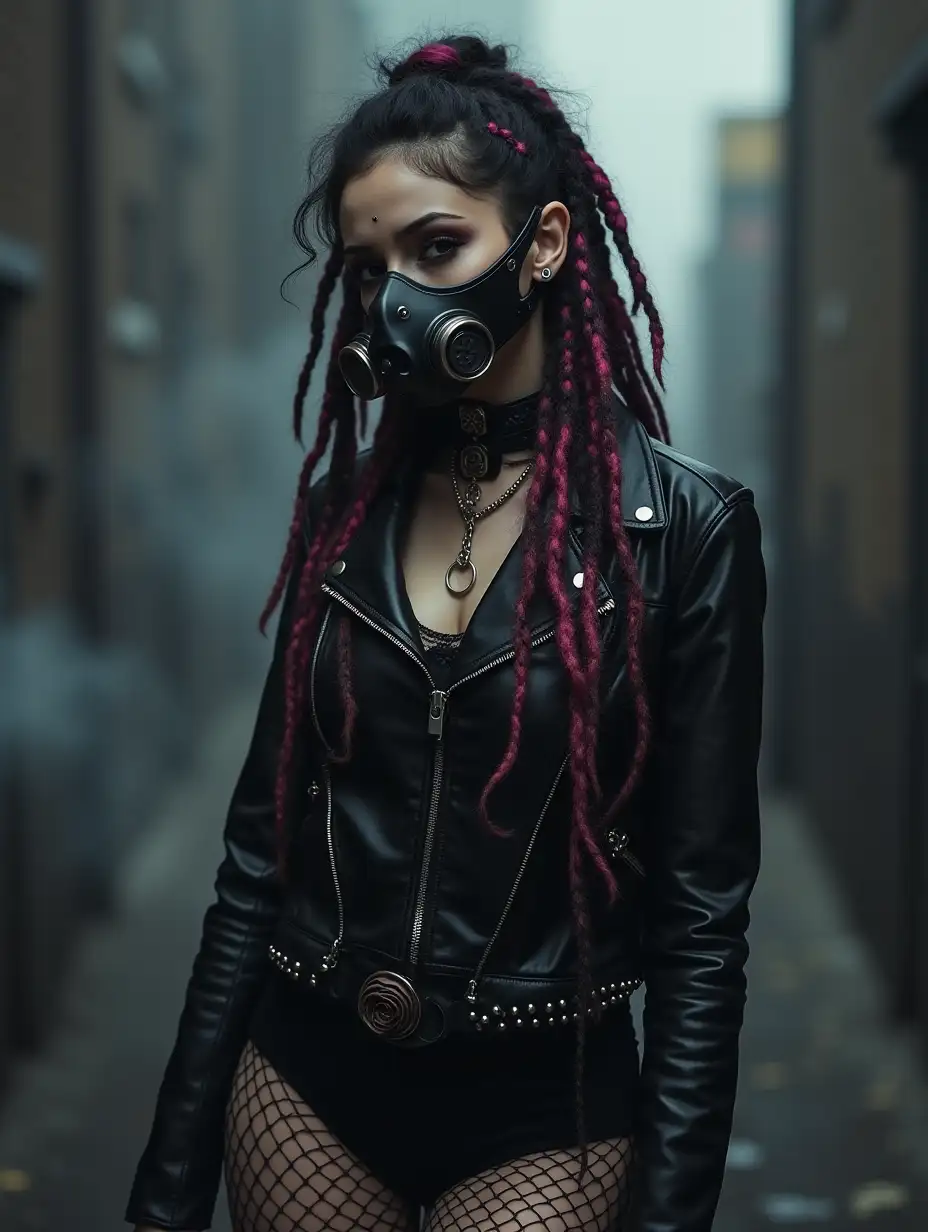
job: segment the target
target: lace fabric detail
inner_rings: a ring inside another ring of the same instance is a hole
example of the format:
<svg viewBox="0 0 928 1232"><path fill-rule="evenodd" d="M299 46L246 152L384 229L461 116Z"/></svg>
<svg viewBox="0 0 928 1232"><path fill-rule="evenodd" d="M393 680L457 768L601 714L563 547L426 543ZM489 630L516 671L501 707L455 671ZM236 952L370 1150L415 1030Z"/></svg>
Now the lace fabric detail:
<svg viewBox="0 0 928 1232"><path fill-rule="evenodd" d="M443 671L449 669L452 665L464 635L460 633L447 633L434 630L424 625L420 622L418 628L425 656L431 666L436 666Z"/></svg>

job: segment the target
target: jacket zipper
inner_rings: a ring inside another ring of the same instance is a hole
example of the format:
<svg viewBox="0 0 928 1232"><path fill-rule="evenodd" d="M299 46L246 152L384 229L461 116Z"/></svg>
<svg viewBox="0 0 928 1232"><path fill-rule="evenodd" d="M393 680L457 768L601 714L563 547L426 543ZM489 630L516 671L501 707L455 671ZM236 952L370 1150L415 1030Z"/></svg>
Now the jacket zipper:
<svg viewBox="0 0 928 1232"><path fill-rule="evenodd" d="M421 863L409 950L410 963L414 966L418 963L432 855L437 824L444 765L444 751L443 738L444 718L448 693L433 689L430 699L428 731L435 741L432 778L426 832Z"/></svg>
<svg viewBox="0 0 928 1232"><path fill-rule="evenodd" d="M322 959L322 967L324 971L331 971L337 964L344 935L344 906L335 853L333 826L333 797L329 767L325 766L323 771L325 780L327 799L327 813L326 830L330 864L337 901L338 925L337 935L329 951Z"/></svg>
<svg viewBox="0 0 928 1232"><path fill-rule="evenodd" d="M325 783L326 797L326 832L330 866L337 904L338 928L336 937L321 964L324 971L331 971L337 965L344 934L344 906L335 852L333 825L333 800L330 769L324 761L321 768ZM318 657L332 612L332 606L328 606L324 615L312 660L310 672L310 701L313 724L323 748L328 752L332 752L322 731L316 706L315 677Z"/></svg>
<svg viewBox="0 0 928 1232"><path fill-rule="evenodd" d="M317 639L312 659L310 671L310 696L311 710L314 726L321 743L326 752L331 753L331 750L322 731L317 711L315 685L317 663L320 651L332 613L332 608L330 604L326 609Z"/></svg>
<svg viewBox="0 0 928 1232"><path fill-rule="evenodd" d="M322 588L323 593L340 603L360 620L379 633L400 649L420 668L431 686L428 721L428 734L436 741L433 759L432 776L426 830L417 888L416 901L409 948L409 963L414 966L418 960L424 916L426 894L439 807L444 761L443 731L447 694L438 689L427 666L405 643L383 628L360 608L323 583Z"/></svg>
<svg viewBox="0 0 928 1232"><path fill-rule="evenodd" d="M569 753L562 761L535 825L522 859L520 866L499 920L475 970L474 975L468 986L467 1000L472 1003L477 1000L477 988L490 954L506 922L531 856L534 845L542 824L558 787L569 759Z"/></svg>
<svg viewBox="0 0 928 1232"><path fill-rule="evenodd" d="M481 667L458 680L446 691L438 690L426 664L398 638L383 628L360 608L323 582L322 592L340 603L365 623L399 648L420 667L431 685L428 724L428 734L436 740L426 831L420 868L409 950L409 959L412 967L418 963L427 896L429 875L437 825L444 766L444 750L443 739L448 700L451 694L463 685L515 658L515 647L496 656ZM501 920L482 961L486 958L507 915L528 859L526 854ZM528 847L528 854L566 764L565 759L537 823ZM555 630L551 629L531 640L532 649L555 637ZM614 600L608 599L597 610L598 617L615 608Z"/></svg>
<svg viewBox="0 0 928 1232"><path fill-rule="evenodd" d="M614 829L607 834L606 838L612 855L620 859L640 877L645 877L645 870L643 864L629 849L629 836Z"/></svg>
<svg viewBox="0 0 928 1232"><path fill-rule="evenodd" d="M431 861L437 824L444 763L443 729L448 700L451 694L460 687L514 658L514 649L495 657L481 667L458 680L447 691L433 690L430 700L429 732L438 742L436 746L427 826L410 943L410 962L414 967L418 963L427 897ZM493 939L498 935L513 900L536 835L554 792L553 787L535 828L508 902ZM532 639L533 648L555 637L554 629ZM610 599L598 609L600 615L614 607L614 601ZM555 782L555 787L561 776L563 765Z"/></svg>

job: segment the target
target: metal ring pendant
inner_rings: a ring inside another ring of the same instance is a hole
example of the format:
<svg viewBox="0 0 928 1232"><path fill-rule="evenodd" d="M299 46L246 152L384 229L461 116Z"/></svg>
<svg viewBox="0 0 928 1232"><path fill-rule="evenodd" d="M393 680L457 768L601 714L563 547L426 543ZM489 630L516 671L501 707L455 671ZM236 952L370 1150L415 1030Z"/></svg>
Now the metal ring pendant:
<svg viewBox="0 0 928 1232"><path fill-rule="evenodd" d="M445 579L446 588L455 597L462 598L469 594L476 584L477 580L477 567L470 559L464 564L456 560L447 568ZM455 587L452 583L452 578L455 573L466 573L470 575L464 587Z"/></svg>

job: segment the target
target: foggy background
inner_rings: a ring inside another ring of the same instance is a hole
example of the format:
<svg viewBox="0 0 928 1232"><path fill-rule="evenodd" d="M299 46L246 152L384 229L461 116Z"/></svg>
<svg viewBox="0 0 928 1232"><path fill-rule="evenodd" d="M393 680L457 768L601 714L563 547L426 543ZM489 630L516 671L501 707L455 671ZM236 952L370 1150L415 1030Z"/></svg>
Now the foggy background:
<svg viewBox="0 0 928 1232"><path fill-rule="evenodd" d="M514 45L517 67L555 90L611 177L667 331L667 408L675 445L750 484L762 515L770 587L764 763L765 866L755 898L750 992L736 1128L717 1228L730 1232L781 1226L915 1230L928 1226L928 578L928 500L920 494L928 443L928 16L924 0L478 0L465 5L405 0L0 0L0 573L0 1229L117 1229L144 1141L221 850L222 821L248 739L270 646L255 627L283 551L301 455L289 429L293 389L307 342L316 270L279 284L303 259L290 234L312 140L372 85L371 63L403 42L455 30ZM304 435L311 442L317 402L312 390Z"/></svg>

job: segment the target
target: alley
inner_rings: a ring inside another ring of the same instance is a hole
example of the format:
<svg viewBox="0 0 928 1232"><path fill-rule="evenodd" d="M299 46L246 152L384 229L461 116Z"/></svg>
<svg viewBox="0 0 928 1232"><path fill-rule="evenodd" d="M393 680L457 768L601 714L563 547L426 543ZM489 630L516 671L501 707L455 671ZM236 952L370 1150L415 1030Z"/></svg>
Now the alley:
<svg viewBox="0 0 928 1232"><path fill-rule="evenodd" d="M880 998L859 945L844 925L830 885L800 824L784 805L767 803L764 870L753 904L751 990L744 1040L741 1094L717 1232L759 1232L777 1227L917 1231L928 1223L928 1119L923 1088L907 1042L881 1023ZM0 1122L0 1227L6 1232L67 1228L71 1232L118 1232L134 1165L145 1139L155 1091L169 1049L203 909L210 898L226 802L248 735L254 700L247 698L230 710L205 745L198 772L176 790L131 862L123 882L121 920L88 935L70 985L62 1027L54 1044L40 1060L21 1070ZM215 1229L228 1232L227 1214L221 1197Z"/></svg>

